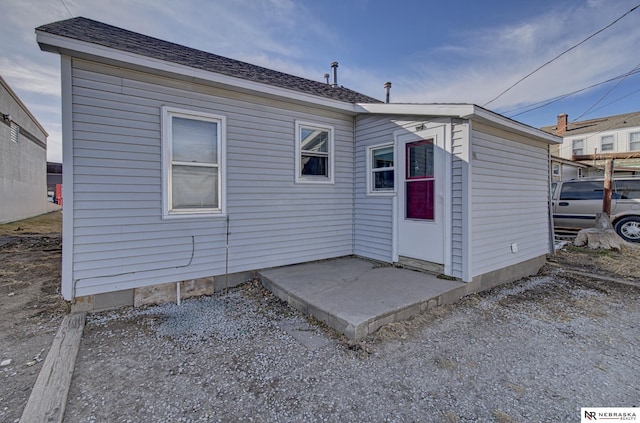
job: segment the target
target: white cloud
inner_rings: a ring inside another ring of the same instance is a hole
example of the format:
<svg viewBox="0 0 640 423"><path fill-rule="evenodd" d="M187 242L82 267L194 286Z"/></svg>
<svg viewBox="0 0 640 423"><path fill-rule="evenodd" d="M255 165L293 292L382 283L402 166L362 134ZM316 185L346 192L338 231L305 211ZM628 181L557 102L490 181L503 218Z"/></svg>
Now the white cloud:
<svg viewBox="0 0 640 423"><path fill-rule="evenodd" d="M470 102L480 104L487 102L526 74L620 16L627 8L612 8L610 3L592 2L572 10L552 10L546 14L505 27L467 34L456 44L433 50L433 62L419 64L413 67L413 72L397 81L396 98L408 102ZM629 16L617 24L533 75L491 105L493 109L507 108L515 105L537 101L587 86L630 70L636 65L637 56L624 53L636 51L640 32L640 27L635 24L637 17ZM439 57L445 62L448 66L437 66Z"/></svg>

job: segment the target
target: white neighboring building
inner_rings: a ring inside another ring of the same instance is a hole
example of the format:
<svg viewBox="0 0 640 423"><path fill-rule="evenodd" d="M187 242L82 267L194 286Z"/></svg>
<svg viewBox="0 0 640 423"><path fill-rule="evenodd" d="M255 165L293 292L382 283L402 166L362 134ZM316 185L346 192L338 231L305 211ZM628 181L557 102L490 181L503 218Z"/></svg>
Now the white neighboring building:
<svg viewBox="0 0 640 423"><path fill-rule="evenodd" d="M4 80L0 76L0 224L39 215L51 210L51 206L47 199L46 168L46 141L48 134Z"/></svg>
<svg viewBox="0 0 640 423"><path fill-rule="evenodd" d="M552 146L551 154L563 159L593 166L602 169L607 159L614 159L616 175L627 175L640 174L640 112L630 113L568 123L569 118L567 114L558 115L556 125L540 128L544 131L563 137L562 145ZM591 174L579 176L595 176Z"/></svg>

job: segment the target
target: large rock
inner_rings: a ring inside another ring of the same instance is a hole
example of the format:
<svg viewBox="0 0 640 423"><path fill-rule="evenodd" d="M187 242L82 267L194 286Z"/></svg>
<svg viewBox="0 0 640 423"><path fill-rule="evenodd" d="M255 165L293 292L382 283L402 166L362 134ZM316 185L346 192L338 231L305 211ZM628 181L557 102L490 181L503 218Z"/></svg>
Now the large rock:
<svg viewBox="0 0 640 423"><path fill-rule="evenodd" d="M573 245L580 247L585 246L592 249L600 249L619 250L626 244L624 240L619 237L612 226L608 215L604 213L598 213L596 216L595 228L584 229L579 231Z"/></svg>

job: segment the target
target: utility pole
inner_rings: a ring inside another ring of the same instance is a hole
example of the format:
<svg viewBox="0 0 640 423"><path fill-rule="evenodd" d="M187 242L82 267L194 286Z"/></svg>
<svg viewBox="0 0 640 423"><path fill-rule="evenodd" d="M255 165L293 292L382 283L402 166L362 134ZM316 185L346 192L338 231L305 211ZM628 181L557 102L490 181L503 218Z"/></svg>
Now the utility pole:
<svg viewBox="0 0 640 423"><path fill-rule="evenodd" d="M602 212L607 214L607 216L610 216L611 210L612 189L613 179L613 159L607 159L605 163L604 187L604 191L602 208Z"/></svg>

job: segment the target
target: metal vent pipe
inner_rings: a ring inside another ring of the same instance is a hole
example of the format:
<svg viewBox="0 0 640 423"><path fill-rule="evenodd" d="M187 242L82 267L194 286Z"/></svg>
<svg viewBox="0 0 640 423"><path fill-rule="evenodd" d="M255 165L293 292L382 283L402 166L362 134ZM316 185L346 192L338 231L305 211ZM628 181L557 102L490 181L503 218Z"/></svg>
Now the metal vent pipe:
<svg viewBox="0 0 640 423"><path fill-rule="evenodd" d="M333 74L333 81L332 85L333 87L337 87L338 85L337 74L338 62L332 62L331 65L332 70Z"/></svg>

